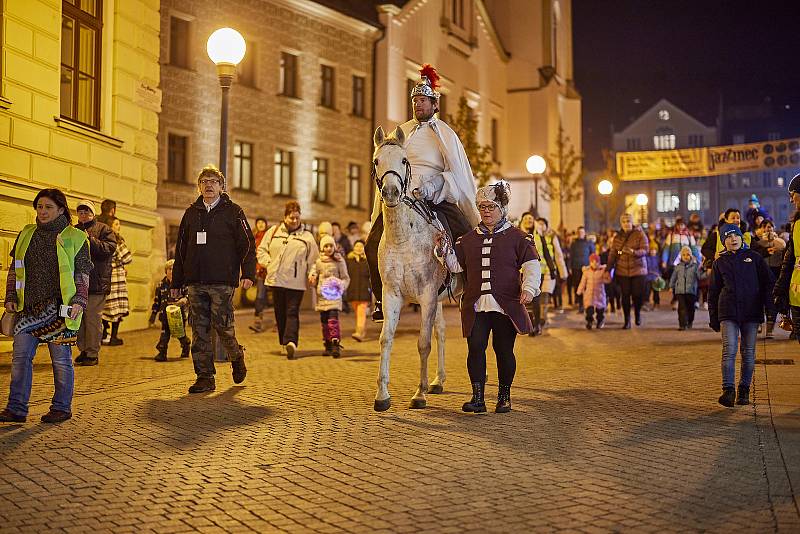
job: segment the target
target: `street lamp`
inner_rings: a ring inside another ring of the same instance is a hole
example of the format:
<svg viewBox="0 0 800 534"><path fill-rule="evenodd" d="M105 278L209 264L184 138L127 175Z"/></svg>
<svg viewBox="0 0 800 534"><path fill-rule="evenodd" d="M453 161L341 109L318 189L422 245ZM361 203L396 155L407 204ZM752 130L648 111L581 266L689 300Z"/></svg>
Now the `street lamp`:
<svg viewBox="0 0 800 534"><path fill-rule="evenodd" d="M644 225L646 224L645 215L646 206L648 205L649 200L647 195L643 193L639 193L636 198L636 203L640 208L640 216L641 224Z"/></svg>
<svg viewBox="0 0 800 534"><path fill-rule="evenodd" d="M246 48L246 42L240 33L231 28L221 28L212 33L207 42L207 52L211 60L216 64L218 77L222 93L220 136L219 170L226 176L227 152L227 134L229 99L229 92L237 66L245 56Z"/></svg>
<svg viewBox="0 0 800 534"><path fill-rule="evenodd" d="M605 179L598 183L597 187L598 191L604 198L603 206L604 208L604 226L603 231L606 231L608 228L608 210L609 196L613 191L613 184L609 180Z"/></svg>
<svg viewBox="0 0 800 534"><path fill-rule="evenodd" d="M539 217L538 208L538 191L539 189L538 184L542 174L545 172L547 164L544 158L539 155L531 155L526 162L526 169L532 176L534 182L535 205L533 202L534 199L531 199L534 207L534 216Z"/></svg>

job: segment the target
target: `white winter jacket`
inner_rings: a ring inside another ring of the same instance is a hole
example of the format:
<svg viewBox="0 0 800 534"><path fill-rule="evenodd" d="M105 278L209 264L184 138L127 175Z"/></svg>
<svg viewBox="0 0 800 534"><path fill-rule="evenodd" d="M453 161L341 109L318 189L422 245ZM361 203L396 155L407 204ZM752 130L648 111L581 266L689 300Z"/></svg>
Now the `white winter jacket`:
<svg viewBox="0 0 800 534"><path fill-rule="evenodd" d="M305 290L307 286L307 278L319 255L317 244L312 234L302 226L290 233L284 224L280 223L267 230L257 249L257 259L259 264L267 266L266 285L273 287L278 287L297 290Z"/></svg>

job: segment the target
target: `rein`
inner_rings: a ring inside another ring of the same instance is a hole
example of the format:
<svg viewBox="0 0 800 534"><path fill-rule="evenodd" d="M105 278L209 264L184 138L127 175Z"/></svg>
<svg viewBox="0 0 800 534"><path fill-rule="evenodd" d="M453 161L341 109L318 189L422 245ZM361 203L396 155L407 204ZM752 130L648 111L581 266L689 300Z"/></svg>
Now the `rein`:
<svg viewBox="0 0 800 534"><path fill-rule="evenodd" d="M375 182L379 190L381 202L385 204L382 194L383 181L386 175L391 174L397 176L401 186L400 197L400 201L410 207L416 213L420 216L430 225L438 229L438 227L434 224L435 216L432 210L425 201L411 197L407 193L411 177L411 165L407 159L403 157L403 163L405 167L405 172L403 177L396 171L392 169L387 170L384 174L379 177L377 175L377 168L373 162L371 174L374 182Z"/></svg>

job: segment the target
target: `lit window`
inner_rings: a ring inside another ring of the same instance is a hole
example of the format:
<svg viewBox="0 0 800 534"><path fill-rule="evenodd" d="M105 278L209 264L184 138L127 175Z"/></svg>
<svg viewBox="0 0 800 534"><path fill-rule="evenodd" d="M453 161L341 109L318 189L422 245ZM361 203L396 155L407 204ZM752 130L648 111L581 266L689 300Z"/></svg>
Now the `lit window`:
<svg viewBox="0 0 800 534"><path fill-rule="evenodd" d="M665 135L655 135L653 138L654 148L657 150L661 150L674 149L675 147L676 136L673 134L669 134Z"/></svg>
<svg viewBox="0 0 800 534"><path fill-rule="evenodd" d="M661 213L670 213L679 210L680 198L677 191L667 190L658 190L656 193L656 210Z"/></svg>
<svg viewBox="0 0 800 534"><path fill-rule="evenodd" d="M687 209L690 211L700 211L709 209L710 205L709 196L709 191L696 191L687 193Z"/></svg>
<svg viewBox="0 0 800 534"><path fill-rule="evenodd" d="M328 202L328 160L323 158L314 158L312 164L312 192L314 201L323 202Z"/></svg>
<svg viewBox="0 0 800 534"><path fill-rule="evenodd" d="M777 177L776 183L777 187L784 187L784 177Z"/></svg>
<svg viewBox="0 0 800 534"><path fill-rule="evenodd" d="M252 143L238 141L234 141L234 161L233 186L235 189L252 190L253 148Z"/></svg>
<svg viewBox="0 0 800 534"><path fill-rule="evenodd" d="M279 149L276 148L274 158L274 194L290 196L292 191L292 181L293 167L292 162L293 156L292 152Z"/></svg>
<svg viewBox="0 0 800 534"><path fill-rule="evenodd" d="M670 119L670 115L668 110L664 109L662 109L658 111L658 115L659 119L666 121Z"/></svg>
<svg viewBox="0 0 800 534"><path fill-rule="evenodd" d="M361 165L351 164L350 163L347 182L347 207L360 207L360 187Z"/></svg>

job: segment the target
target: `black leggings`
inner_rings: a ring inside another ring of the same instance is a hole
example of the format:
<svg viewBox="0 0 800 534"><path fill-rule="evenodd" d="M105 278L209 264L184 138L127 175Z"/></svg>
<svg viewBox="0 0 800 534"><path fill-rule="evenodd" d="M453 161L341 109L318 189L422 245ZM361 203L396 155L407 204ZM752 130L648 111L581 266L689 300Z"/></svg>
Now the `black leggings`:
<svg viewBox="0 0 800 534"><path fill-rule="evenodd" d="M279 344L285 345L291 342L298 344L299 340L299 310L304 294L304 290L297 290L279 287L272 287L274 302L274 307L279 337Z"/></svg>
<svg viewBox="0 0 800 534"><path fill-rule="evenodd" d="M692 325L695 315L695 303L697 299L696 294L676 294L675 297L678 303L678 309L679 327L686 327Z"/></svg>
<svg viewBox="0 0 800 534"><path fill-rule="evenodd" d="M614 277L620 290L623 311L625 319L630 320L631 300L633 301L634 312L637 319L640 315L643 300L645 275L631 276L622 276L618 275Z"/></svg>
<svg viewBox="0 0 800 534"><path fill-rule="evenodd" d="M516 367L515 357L513 351L517 333L513 323L509 317L499 312L477 312L470 336L467 338L468 349L467 365L471 383L484 383L486 378L486 352L490 331L492 335L492 348L496 354L499 384L508 386L512 385Z"/></svg>

